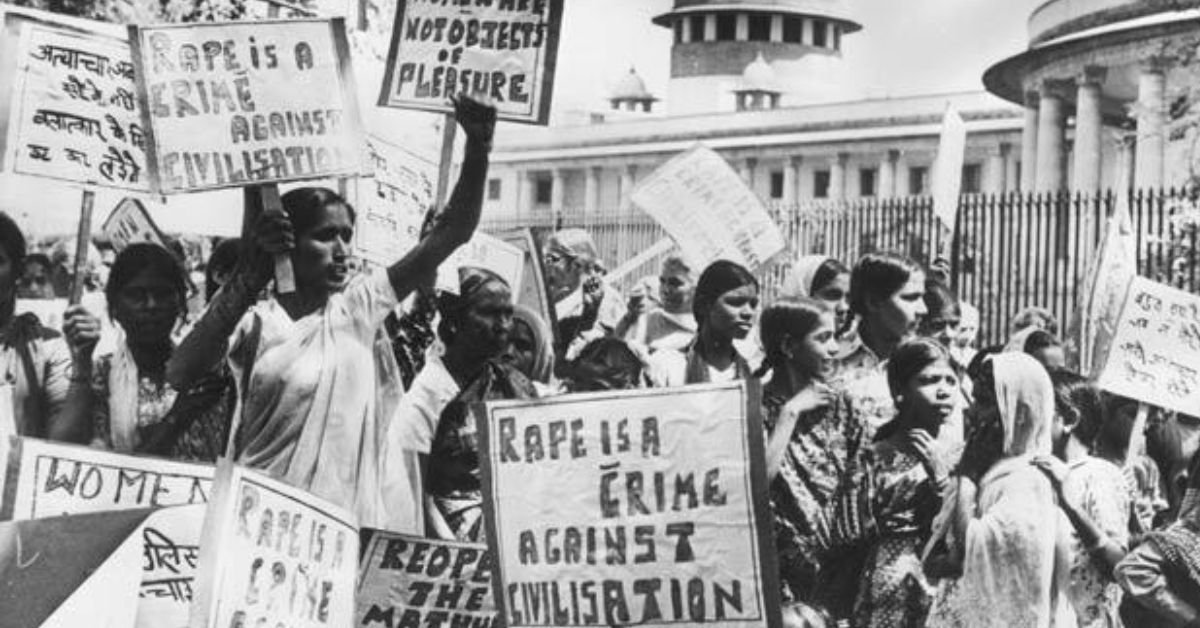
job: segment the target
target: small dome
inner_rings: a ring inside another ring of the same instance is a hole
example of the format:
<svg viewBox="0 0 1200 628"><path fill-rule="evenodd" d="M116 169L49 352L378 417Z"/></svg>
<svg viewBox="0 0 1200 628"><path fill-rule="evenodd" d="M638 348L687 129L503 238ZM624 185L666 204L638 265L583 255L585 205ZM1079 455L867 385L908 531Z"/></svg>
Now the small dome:
<svg viewBox="0 0 1200 628"><path fill-rule="evenodd" d="M755 60L746 66L743 72L741 89L751 91L779 91L777 75L773 67L765 59L760 51Z"/></svg>
<svg viewBox="0 0 1200 628"><path fill-rule="evenodd" d="M623 76L617 83L610 97L611 100L646 100L655 98L648 91L643 80L637 73L635 68L631 67L629 73Z"/></svg>

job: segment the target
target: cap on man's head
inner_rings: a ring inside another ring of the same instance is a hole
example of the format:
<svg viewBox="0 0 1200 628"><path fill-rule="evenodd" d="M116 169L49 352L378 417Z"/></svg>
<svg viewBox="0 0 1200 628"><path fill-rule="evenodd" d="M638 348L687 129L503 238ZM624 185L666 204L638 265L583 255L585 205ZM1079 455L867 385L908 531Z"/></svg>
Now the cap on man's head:
<svg viewBox="0 0 1200 628"><path fill-rule="evenodd" d="M547 251L560 253L573 258L581 258L586 261L597 261L599 257L596 245L588 232L580 228L570 228L555 232L548 240Z"/></svg>

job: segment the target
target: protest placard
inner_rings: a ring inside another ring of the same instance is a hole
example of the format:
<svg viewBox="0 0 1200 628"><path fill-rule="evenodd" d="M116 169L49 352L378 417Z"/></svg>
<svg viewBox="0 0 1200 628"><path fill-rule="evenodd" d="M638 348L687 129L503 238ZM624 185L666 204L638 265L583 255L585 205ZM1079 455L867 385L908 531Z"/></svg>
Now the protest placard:
<svg viewBox="0 0 1200 628"><path fill-rule="evenodd" d="M131 244L138 242L147 242L166 248L166 240L140 201L133 198L124 198L114 209L102 226L102 231L115 251L119 253Z"/></svg>
<svg viewBox="0 0 1200 628"><path fill-rule="evenodd" d="M505 624L509 627L559 625L591 626L642 625L778 626L780 609L773 543L767 511L762 431L755 392L740 383L679 388L572 395L535 401L497 401L476 410L483 446L485 506L490 542L496 555L495 594Z"/></svg>
<svg viewBox="0 0 1200 628"><path fill-rule="evenodd" d="M53 443L30 438L20 438L11 454L4 505L0 512L0 519L31 519L72 514L206 503L210 494L214 469L210 466L146 457L123 455L92 448Z"/></svg>
<svg viewBox="0 0 1200 628"><path fill-rule="evenodd" d="M535 237L531 229L524 228L516 230L510 230L497 234L498 238L523 251L524 262L520 290L513 290L514 302L529 308L540 315L551 329L557 328L557 318L545 276L542 257Z"/></svg>
<svg viewBox="0 0 1200 628"><path fill-rule="evenodd" d="M497 625L491 578L493 559L486 545L454 542L364 529L363 536L365 548L360 566L355 626L386 628L405 626L470 626L474 628L487 628Z"/></svg>
<svg viewBox="0 0 1200 628"><path fill-rule="evenodd" d="M0 97L7 98L7 116L0 115L4 149L0 154L5 169L14 173L137 191L149 190L145 174L144 129L136 93L130 49L126 40L82 28L77 20L70 26L54 22L52 15L43 21L31 12L5 12L3 33L16 41L15 55L6 62L16 64L0 74L12 78L0 87Z"/></svg>
<svg viewBox="0 0 1200 628"><path fill-rule="evenodd" d="M460 247L439 267L436 285L438 289L457 294L459 289L458 268L468 267L483 268L495 273L507 281L513 294L521 294L525 263L524 251L511 244L482 232L476 231L468 242Z"/></svg>
<svg viewBox="0 0 1200 628"><path fill-rule="evenodd" d="M683 254L699 269L719 259L727 259L756 271L784 249L785 243L781 232L761 201L720 155L702 145L698 145L670 160L637 185L632 193L631 200L659 223L678 244Z"/></svg>
<svg viewBox="0 0 1200 628"><path fill-rule="evenodd" d="M142 572L135 628L184 628L188 625L190 604L193 598L194 582L199 559L199 544L206 506L199 504L159 509L149 516L139 531L142 544Z"/></svg>
<svg viewBox="0 0 1200 628"><path fill-rule="evenodd" d="M358 218L355 233L355 245L359 255L368 261L383 266L389 266L399 260L418 242L424 218L433 202L437 165L411 152L376 137L369 137L368 145L370 163L375 177L359 179Z"/></svg>
<svg viewBox="0 0 1200 628"><path fill-rule="evenodd" d="M152 509L97 513L25 521L3 522L0 526L0 625L17 628L77 628L81 626L113 628L135 626L143 550L140 530ZM163 624L161 628L179 628Z"/></svg>
<svg viewBox="0 0 1200 628"><path fill-rule="evenodd" d="M1098 384L1104 390L1152 405L1194 416L1200 413L1200 297L1141 277L1136 277L1130 283Z"/></svg>
<svg viewBox="0 0 1200 628"><path fill-rule="evenodd" d="M201 540L202 555L190 620L191 628L228 628L232 626L285 626L299 628L353 625L359 535L351 516L332 504L255 472L225 463L218 475L214 490L217 494L209 510Z"/></svg>
<svg viewBox="0 0 1200 628"><path fill-rule="evenodd" d="M285 181L357 175L362 171L363 139L343 20L300 20L129 26L147 137L147 150L152 187L160 193L189 192Z"/></svg>
<svg viewBox="0 0 1200 628"><path fill-rule="evenodd" d="M452 3L415 0L398 0L395 20L379 105L450 113L449 97L459 93L484 94L494 102L500 119L518 122L548 124L564 0L499 0L495 2Z"/></svg>

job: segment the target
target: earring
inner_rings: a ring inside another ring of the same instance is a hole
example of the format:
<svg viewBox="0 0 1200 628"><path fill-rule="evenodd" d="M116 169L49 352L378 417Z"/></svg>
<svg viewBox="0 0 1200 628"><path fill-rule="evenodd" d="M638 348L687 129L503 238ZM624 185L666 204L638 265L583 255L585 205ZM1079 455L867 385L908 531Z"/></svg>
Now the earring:
<svg viewBox="0 0 1200 628"><path fill-rule="evenodd" d="M894 396L894 402L898 405L903 404L904 400L904 395L900 394L898 394Z"/></svg>

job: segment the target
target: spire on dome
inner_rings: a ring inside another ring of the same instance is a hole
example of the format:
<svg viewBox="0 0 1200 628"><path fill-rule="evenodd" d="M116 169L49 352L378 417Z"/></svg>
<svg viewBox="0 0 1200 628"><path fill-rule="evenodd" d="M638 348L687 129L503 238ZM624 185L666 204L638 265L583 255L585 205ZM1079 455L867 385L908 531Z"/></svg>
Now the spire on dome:
<svg viewBox="0 0 1200 628"><path fill-rule="evenodd" d="M618 81L611 93L609 100L613 109L626 109L630 111L636 111L639 107L646 112L651 112L652 104L659 100L649 92L644 81L637 72L635 67L631 66L629 72Z"/></svg>

